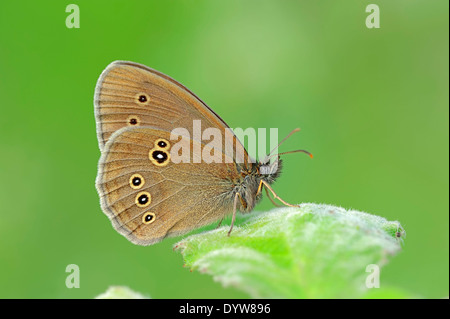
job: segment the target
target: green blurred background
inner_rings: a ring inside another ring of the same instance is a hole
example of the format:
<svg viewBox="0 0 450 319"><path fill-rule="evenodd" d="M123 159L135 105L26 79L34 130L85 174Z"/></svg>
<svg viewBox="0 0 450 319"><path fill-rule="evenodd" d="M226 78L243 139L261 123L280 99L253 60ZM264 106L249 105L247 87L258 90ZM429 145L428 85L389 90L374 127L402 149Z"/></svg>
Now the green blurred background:
<svg viewBox="0 0 450 319"><path fill-rule="evenodd" d="M279 128L280 138L297 126L303 130L283 145L282 150L307 149L315 155L314 161L303 155L286 155L284 174L273 187L286 201L327 203L369 212L402 223L407 232L404 249L381 272L381 285L388 284L428 298L448 296L449 276L449 212L448 1L391 1L240 1L76 1L80 8L80 29L65 28L67 1L37 1L3 2L0 6L0 153L1 180L0 187L0 298L92 298L111 285L124 285L155 298L238 298L247 296L232 288L224 289L210 277L184 269L181 255L172 251L172 245L181 238L172 238L150 247L137 247L115 232L101 209L94 184L99 156L93 109L93 94L96 81L106 64L119 59L142 63L169 75L187 86L215 110L232 127ZM381 29L369 29L365 27L366 5L378 3L381 13ZM66 265L80 265L80 289L66 289ZM273 206L267 198L256 209L268 209Z"/></svg>

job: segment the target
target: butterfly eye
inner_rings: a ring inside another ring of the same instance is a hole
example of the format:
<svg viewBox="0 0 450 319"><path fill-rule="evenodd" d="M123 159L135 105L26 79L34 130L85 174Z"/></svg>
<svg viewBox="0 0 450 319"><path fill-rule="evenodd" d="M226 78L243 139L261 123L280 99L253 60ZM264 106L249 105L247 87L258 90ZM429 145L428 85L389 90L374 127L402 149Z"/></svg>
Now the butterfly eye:
<svg viewBox="0 0 450 319"><path fill-rule="evenodd" d="M140 192L136 197L135 202L138 207L144 207L148 206L151 202L151 197L150 193L146 192Z"/></svg>
<svg viewBox="0 0 450 319"><path fill-rule="evenodd" d="M167 140L163 139L159 139L155 141L155 147L160 148L165 148L170 147L170 143Z"/></svg>
<svg viewBox="0 0 450 319"><path fill-rule="evenodd" d="M139 118L136 116L130 116L127 120L127 125L131 126L135 126L139 124L140 122Z"/></svg>
<svg viewBox="0 0 450 319"><path fill-rule="evenodd" d="M135 189L139 189L140 188L144 185L145 181L143 177L139 174L135 174L131 176L129 180L129 185L130 183L131 188Z"/></svg>
<svg viewBox="0 0 450 319"><path fill-rule="evenodd" d="M149 156L152 163L158 166L165 166L169 163L170 155L165 151L161 149L152 149L150 152Z"/></svg>
<svg viewBox="0 0 450 319"><path fill-rule="evenodd" d="M155 217L156 217L154 213L150 212L146 212L143 216L142 218L142 222L145 224L149 224L155 221Z"/></svg>

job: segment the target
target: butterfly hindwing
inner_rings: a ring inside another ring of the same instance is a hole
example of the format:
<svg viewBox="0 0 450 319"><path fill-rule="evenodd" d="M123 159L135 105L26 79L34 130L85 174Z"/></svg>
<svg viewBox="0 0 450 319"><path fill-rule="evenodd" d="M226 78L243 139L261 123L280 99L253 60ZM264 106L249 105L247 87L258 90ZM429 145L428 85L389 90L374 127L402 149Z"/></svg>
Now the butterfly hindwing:
<svg viewBox="0 0 450 319"><path fill-rule="evenodd" d="M184 233L221 218L232 210L231 183L222 176L237 177L234 164L216 163L202 165L193 162L195 154L191 154L189 162L174 164L170 158L170 151L176 141L171 141L169 132L149 127L127 128L125 127L114 133L107 142L100 160L96 185L100 195L102 208L111 220L116 230L125 236L135 244L148 245L161 240L166 237ZM192 150L198 142L191 140Z"/></svg>

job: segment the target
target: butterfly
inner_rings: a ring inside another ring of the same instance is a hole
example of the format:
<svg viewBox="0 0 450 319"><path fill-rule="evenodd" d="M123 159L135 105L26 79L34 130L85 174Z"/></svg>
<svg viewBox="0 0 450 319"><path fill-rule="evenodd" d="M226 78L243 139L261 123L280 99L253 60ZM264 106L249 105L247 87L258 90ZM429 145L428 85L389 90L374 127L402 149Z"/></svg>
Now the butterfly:
<svg viewBox="0 0 450 319"><path fill-rule="evenodd" d="M141 64L124 61L115 61L106 67L99 77L95 90L94 102L97 136L101 155L98 165L96 184L102 210L108 216L116 230L134 244L151 245L171 236L182 235L192 230L219 220L232 213L230 235L237 211L244 213L250 212L261 198L263 188L271 200L275 204L268 191L285 205L294 206L281 199L270 186L280 175L281 165L280 154L270 154L258 162L251 158L240 141L223 120L199 98L183 85L166 75ZM193 121L200 121L202 126L221 132L223 137L219 144L221 151L217 161L207 162L202 155L211 153L211 147L194 133ZM188 153L184 161L173 161L185 149L201 151ZM303 149L292 152L303 152L313 156ZM289 134L279 145L291 135L296 129ZM173 137L177 128L180 133ZM185 148L179 146L183 140ZM276 161L269 160L276 155Z"/></svg>

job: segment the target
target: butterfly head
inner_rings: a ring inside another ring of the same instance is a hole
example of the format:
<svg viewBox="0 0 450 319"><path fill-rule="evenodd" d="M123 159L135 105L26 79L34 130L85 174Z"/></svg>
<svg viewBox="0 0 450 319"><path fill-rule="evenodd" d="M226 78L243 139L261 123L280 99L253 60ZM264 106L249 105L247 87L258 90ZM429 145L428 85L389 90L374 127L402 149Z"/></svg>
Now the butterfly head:
<svg viewBox="0 0 450 319"><path fill-rule="evenodd" d="M273 154L284 141L288 138L294 133L299 131L299 129L295 129L287 136L268 154L261 160L258 163L256 167L257 176L256 181L258 185L263 181L268 184L272 184L280 176L282 167L282 161L280 157L282 155L292 153L304 153L309 155L312 159L313 155L307 151L303 150L297 150L280 153ZM259 193L260 187L258 186L257 196ZM275 156L276 160L272 160Z"/></svg>
<svg viewBox="0 0 450 319"><path fill-rule="evenodd" d="M260 161L257 166L258 170L261 180L263 180L271 184L280 176L282 167L282 161L279 156L278 156L277 160L272 162L268 161Z"/></svg>

